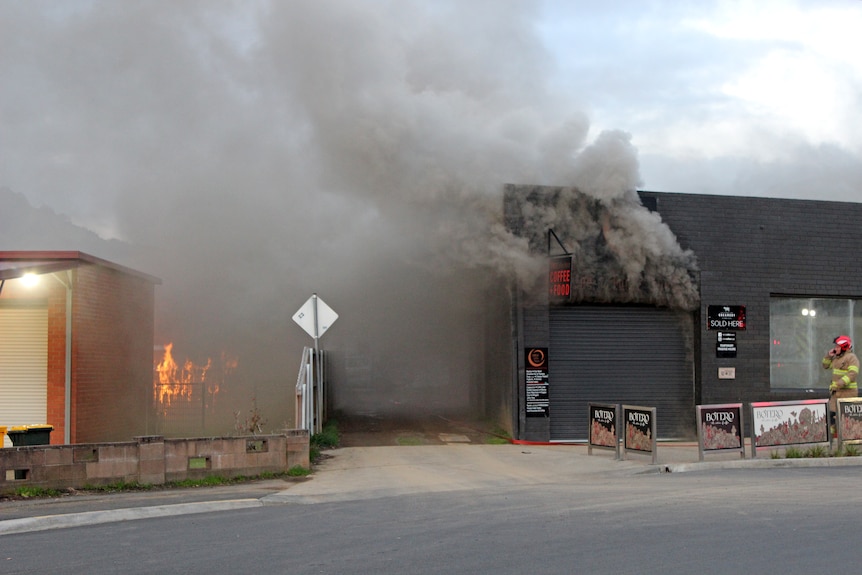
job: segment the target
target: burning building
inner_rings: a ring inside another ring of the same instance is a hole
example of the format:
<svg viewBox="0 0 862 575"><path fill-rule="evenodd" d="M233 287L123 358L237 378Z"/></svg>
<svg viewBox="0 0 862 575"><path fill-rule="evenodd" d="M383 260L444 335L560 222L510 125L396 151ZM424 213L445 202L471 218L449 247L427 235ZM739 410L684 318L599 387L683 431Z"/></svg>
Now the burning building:
<svg viewBox="0 0 862 575"><path fill-rule="evenodd" d="M838 218L851 222L862 219L862 204L833 202L629 191L607 199L562 187L506 186L504 202L505 223L514 235L528 239L531 251L550 262L531 279L520 278L489 314L499 338L489 337L484 348L488 382L508 380L511 386L486 385L487 412L507 419L515 438L539 441L586 440L589 402L622 403L657 407L659 438L694 438L696 404L819 398L828 395L819 359L838 333L862 338L862 267L851 263L862 250L862 238L838 232Z"/></svg>

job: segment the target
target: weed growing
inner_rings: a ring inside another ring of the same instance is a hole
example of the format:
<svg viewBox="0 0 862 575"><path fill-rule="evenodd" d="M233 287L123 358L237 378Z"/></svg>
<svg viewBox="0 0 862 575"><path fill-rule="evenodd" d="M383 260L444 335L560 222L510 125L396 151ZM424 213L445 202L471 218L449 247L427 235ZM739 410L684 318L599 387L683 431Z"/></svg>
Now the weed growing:
<svg viewBox="0 0 862 575"><path fill-rule="evenodd" d="M420 437L412 436L399 436L396 441L399 446L416 446L421 445L425 442Z"/></svg>
<svg viewBox="0 0 862 575"><path fill-rule="evenodd" d="M287 472L287 476L292 477L304 477L311 474L312 470L298 465L290 468Z"/></svg>
<svg viewBox="0 0 862 575"><path fill-rule="evenodd" d="M320 459L322 451L326 449L330 449L338 447L340 443L340 434L338 428L337 420L332 419L325 423L321 432L311 435L309 449L310 457L312 464L316 462Z"/></svg>
<svg viewBox="0 0 862 575"><path fill-rule="evenodd" d="M816 445L811 447L805 451L804 456L808 458L820 458L829 457L829 453L828 449L824 446L820 445Z"/></svg>
<svg viewBox="0 0 862 575"><path fill-rule="evenodd" d="M15 491L15 496L26 499L31 498L40 498L59 497L64 493L55 489L46 488L35 486L20 486Z"/></svg>
<svg viewBox="0 0 862 575"><path fill-rule="evenodd" d="M787 447L784 453L784 457L788 459L795 458L801 458L805 455L803 453L800 449L793 447Z"/></svg>

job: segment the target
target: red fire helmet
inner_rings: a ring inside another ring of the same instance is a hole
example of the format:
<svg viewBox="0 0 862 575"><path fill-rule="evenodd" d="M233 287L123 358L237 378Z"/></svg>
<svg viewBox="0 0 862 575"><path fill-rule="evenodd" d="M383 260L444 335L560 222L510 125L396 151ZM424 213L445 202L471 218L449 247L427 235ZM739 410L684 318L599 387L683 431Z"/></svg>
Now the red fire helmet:
<svg viewBox="0 0 862 575"><path fill-rule="evenodd" d="M840 348L843 353L851 349L852 345L852 339L845 335L841 335L835 338L834 343Z"/></svg>

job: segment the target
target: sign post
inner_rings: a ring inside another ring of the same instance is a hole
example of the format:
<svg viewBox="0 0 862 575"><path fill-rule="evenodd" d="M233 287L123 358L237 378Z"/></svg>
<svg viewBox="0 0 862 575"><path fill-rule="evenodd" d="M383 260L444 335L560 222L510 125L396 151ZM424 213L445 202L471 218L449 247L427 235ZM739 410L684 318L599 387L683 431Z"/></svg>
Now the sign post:
<svg viewBox="0 0 862 575"><path fill-rule="evenodd" d="M333 310L314 293L293 316L293 320L309 334L314 340L316 380L316 394L318 399L316 409L314 405L314 391L308 389L303 395L303 411L310 435L320 431L322 427L322 423L324 396L324 386L322 374L322 361L319 348L319 339L338 318L338 314Z"/></svg>

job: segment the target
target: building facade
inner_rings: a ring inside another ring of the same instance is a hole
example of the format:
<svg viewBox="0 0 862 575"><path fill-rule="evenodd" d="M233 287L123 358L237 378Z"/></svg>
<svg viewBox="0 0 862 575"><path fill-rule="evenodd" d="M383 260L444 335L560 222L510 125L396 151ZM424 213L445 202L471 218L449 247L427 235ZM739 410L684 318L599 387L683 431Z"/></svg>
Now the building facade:
<svg viewBox="0 0 862 575"><path fill-rule="evenodd" d="M146 434L152 422L154 306L154 289L161 282L156 278L80 252L70 251L34 252L0 252L0 426L49 424L53 426L50 443L56 444L130 440L133 436Z"/></svg>
<svg viewBox="0 0 862 575"><path fill-rule="evenodd" d="M534 252L548 255L549 267L533 286L521 281L511 292L509 340L486 346L501 359L507 344L512 354L511 396L501 392L490 409L510 412L513 437L537 441L586 440L588 403L623 403L657 408L658 438L694 438L696 405L827 398L828 377L819 362L838 334L862 337L862 239L854 230L862 218L862 204L838 202L640 192L613 199L597 199L567 188L506 186L504 212L508 229L528 239ZM544 354L547 361L537 369L534 363Z"/></svg>

